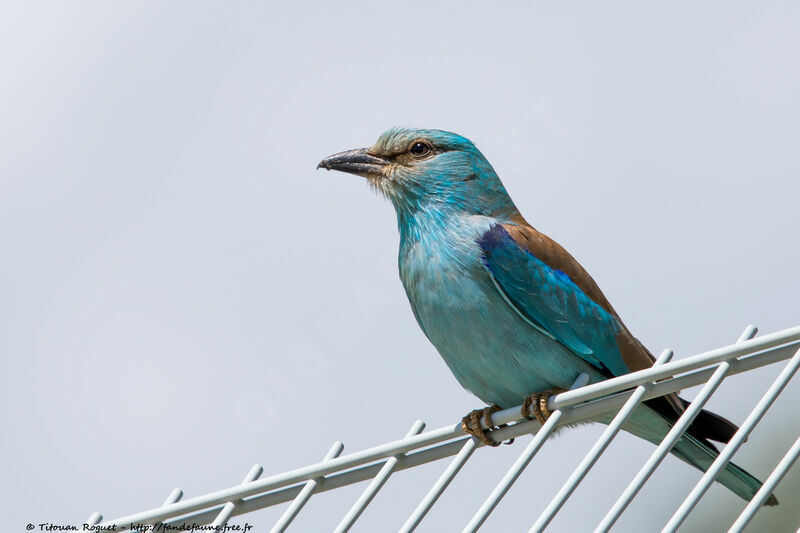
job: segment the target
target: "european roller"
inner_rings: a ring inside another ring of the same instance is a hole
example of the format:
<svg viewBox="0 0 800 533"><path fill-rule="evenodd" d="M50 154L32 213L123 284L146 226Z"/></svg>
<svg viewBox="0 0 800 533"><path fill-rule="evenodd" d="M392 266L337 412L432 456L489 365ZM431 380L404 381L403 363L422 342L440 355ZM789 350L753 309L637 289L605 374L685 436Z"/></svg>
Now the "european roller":
<svg viewBox="0 0 800 533"><path fill-rule="evenodd" d="M362 176L395 206L400 236L399 273L416 320L461 385L492 407L475 410L463 418L463 429L486 444L497 445L479 424L495 410L522 404L525 418L547 419L547 396L569 387L580 373L587 373L592 383L650 367L655 358L629 331L590 275L562 246L530 225L518 210L491 165L470 140L451 132L428 129L396 128L384 132L372 147L345 151L321 160L319 167ZM738 427L714 413L702 411L671 451L677 457L704 472L719 454L713 442L728 442ZM642 402L622 428L653 443L659 443L689 403L674 394ZM738 466L730 462L716 480L741 497L750 500L762 483ZM609 423L614 414L607 414L596 420ZM765 505L778 503L772 495Z"/></svg>

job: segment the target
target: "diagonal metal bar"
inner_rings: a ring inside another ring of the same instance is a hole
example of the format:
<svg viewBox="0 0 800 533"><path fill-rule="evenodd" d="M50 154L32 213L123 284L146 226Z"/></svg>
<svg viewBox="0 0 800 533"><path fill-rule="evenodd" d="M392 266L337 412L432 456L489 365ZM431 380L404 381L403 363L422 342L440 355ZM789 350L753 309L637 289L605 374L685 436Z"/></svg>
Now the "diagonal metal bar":
<svg viewBox="0 0 800 533"><path fill-rule="evenodd" d="M179 488L174 488L167 497L162 505L168 505L176 502L180 500L183 495L183 491Z"/></svg>
<svg viewBox="0 0 800 533"><path fill-rule="evenodd" d="M728 443L721 452L665 526L662 532L675 532L705 493L720 472L724 468L764 415L784 388L800 367L800 351L799 349L786 365Z"/></svg>
<svg viewBox="0 0 800 533"><path fill-rule="evenodd" d="M463 445L458 453L434 484L420 503L400 529L398 533L411 533L421 522L434 504L449 485L478 446L478 441L474 438L469 438Z"/></svg>
<svg viewBox="0 0 800 533"><path fill-rule="evenodd" d="M716 390L729 373L731 366L728 361L722 361L686 410L676 422L642 467L595 529L595 533L608 532L653 473L699 413L710 397ZM757 328L752 325L748 325L737 340L737 344L753 338L757 332Z"/></svg>
<svg viewBox="0 0 800 533"><path fill-rule="evenodd" d="M531 528L529 533L537 533L544 530L576 488L582 481L601 455L621 429L623 424L641 402L648 387L647 385L640 385L631 393L629 398L593 446L545 509ZM669 362L673 355L673 350L664 350L652 366L657 366Z"/></svg>
<svg viewBox="0 0 800 533"><path fill-rule="evenodd" d="M217 531L223 530L238 503L233 501L228 501L222 508L212 523L212 530ZM254 481L259 478L264 468L258 464L254 464L242 482L243 485Z"/></svg>
<svg viewBox="0 0 800 533"><path fill-rule="evenodd" d="M393 472L398 462L398 457L389 457L384 464L378 473L351 508L336 528L334 533L346 533L353 525L388 479ZM417 435L423 431L425 426L424 422L417 420L412 426L406 435L406 437Z"/></svg>
<svg viewBox="0 0 800 533"><path fill-rule="evenodd" d="M563 415L563 409L558 409L553 412L526 447L506 474L463 530L464 533L473 533L479 529L524 470L547 439L557 427L559 421ZM569 390L574 390L587 384L590 376L581 372Z"/></svg>
<svg viewBox="0 0 800 533"><path fill-rule="evenodd" d="M316 478L307 481L300 492L285 511L271 530L270 533L282 533L287 528L311 497L315 490L322 480L322 478ZM335 441L323 459L323 462L339 456L345 446L339 441Z"/></svg>
<svg viewBox="0 0 800 533"><path fill-rule="evenodd" d="M741 533L761 507L798 458L800 455L800 436L783 457L764 482L762 486L740 514L727 533Z"/></svg>
<svg viewBox="0 0 800 533"><path fill-rule="evenodd" d="M167 497L163 503L162 506L173 504L181 499L183 495L183 491L179 488L174 488ZM163 526L163 522L159 521L149 525L145 531L152 532L159 531ZM132 530L132 533L135 531L135 533L139 533L139 530Z"/></svg>

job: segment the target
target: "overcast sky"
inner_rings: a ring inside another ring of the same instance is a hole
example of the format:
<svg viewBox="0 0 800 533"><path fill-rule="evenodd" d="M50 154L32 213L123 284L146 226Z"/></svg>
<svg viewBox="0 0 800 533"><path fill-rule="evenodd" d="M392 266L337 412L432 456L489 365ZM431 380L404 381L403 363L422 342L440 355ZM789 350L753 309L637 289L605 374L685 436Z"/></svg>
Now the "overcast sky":
<svg viewBox="0 0 800 533"><path fill-rule="evenodd" d="M406 125L453 130L472 139L491 161L528 221L566 246L592 274L633 332L654 352L673 347L679 358L733 342L749 322L765 333L800 324L798 307L800 132L800 9L795 2L618 3L465 5L404 2L384 3L132 2L4 2L0 12L0 386L3 521L18 532L29 522L79 523L98 510L109 519L158 506L174 486L190 497L237 484L254 462L264 465L265 476L318 461L337 438L348 453L402 437L417 417L435 428L454 423L481 403L460 387L414 321L396 272L397 234L394 212L357 177L314 170L318 160L334 152L369 145L389 126ZM525 531L604 428L594 425L564 432L544 448L486 524L485 531ZM593 528L654 447L622 434L552 524L552 531L584 531ZM459 531L525 445L525 437L512 446L479 450L419 531ZM670 457L620 521L619 532L660 529L700 474ZM800 386L794 382L737 457L737 462L763 479L797 435ZM354 529L363 532L396 530L446 464L438 463L394 476ZM740 423L780 369L771 367L729 379L710 403L712 409ZM297 521L296 531L326 531L336 525L364 484L315 496ZM697 532L726 527L745 504L715 485L684 530ZM784 505L764 513L787 529L800 523L800 477L794 473L776 491ZM282 506L236 519L268 532Z"/></svg>

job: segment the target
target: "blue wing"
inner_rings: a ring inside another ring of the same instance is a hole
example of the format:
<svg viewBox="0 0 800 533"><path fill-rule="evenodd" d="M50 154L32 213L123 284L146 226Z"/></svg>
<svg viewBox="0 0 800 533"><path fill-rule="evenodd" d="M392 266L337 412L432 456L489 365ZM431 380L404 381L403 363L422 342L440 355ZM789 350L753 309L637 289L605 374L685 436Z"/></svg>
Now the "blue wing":
<svg viewBox="0 0 800 533"><path fill-rule="evenodd" d="M531 250L521 247L501 224L489 228L477 241L482 250L484 264L496 286L506 301L530 324L561 343L589 363L614 375L626 374L631 370L623 360L616 337L624 328L612 310L607 310L589 297L565 272L546 263ZM585 273L575 260L564 251L568 260L575 262L575 267Z"/></svg>

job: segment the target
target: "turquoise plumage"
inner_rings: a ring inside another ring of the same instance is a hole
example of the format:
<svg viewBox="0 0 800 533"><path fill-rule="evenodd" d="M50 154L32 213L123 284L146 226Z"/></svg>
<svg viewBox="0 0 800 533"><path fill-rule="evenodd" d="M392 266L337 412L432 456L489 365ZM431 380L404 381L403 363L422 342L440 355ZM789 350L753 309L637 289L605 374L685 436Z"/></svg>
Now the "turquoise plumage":
<svg viewBox="0 0 800 533"><path fill-rule="evenodd" d="M490 164L472 143L460 135L444 131L408 128L387 130L372 147L339 153L323 160L318 166L360 175L394 204L400 233L399 272L416 320L460 383L486 403L508 408L522 403L532 394L568 386L584 371L593 383L652 366L653 356L628 330L588 273L565 249L528 224L519 212ZM737 427L719 416L703 410L671 452L701 470L707 469L718 453L712 441L727 442ZM688 404L676 395L649 400L636 409L622 429L658 444ZM762 483L734 464L729 464L717 480L742 498L751 499ZM465 429L490 444L488 437L465 417ZM607 424L614 414L597 418ZM778 504L773 495L766 505Z"/></svg>

